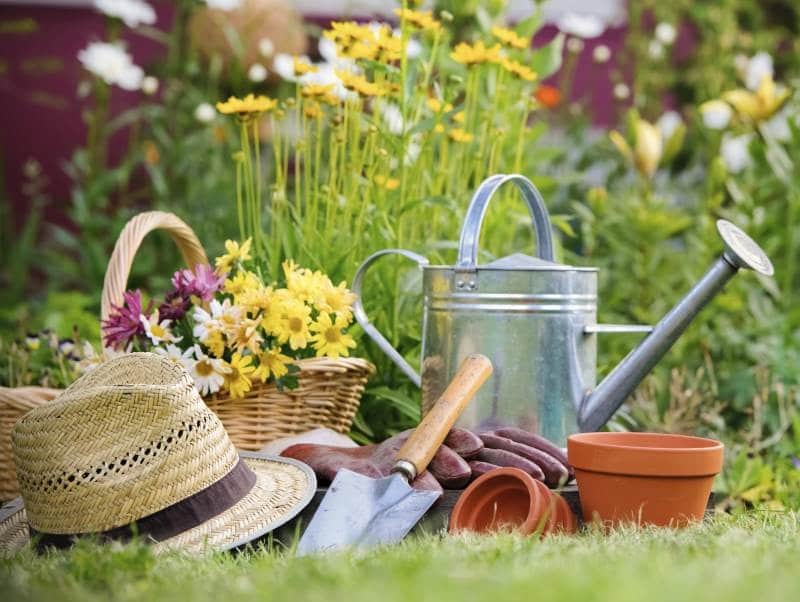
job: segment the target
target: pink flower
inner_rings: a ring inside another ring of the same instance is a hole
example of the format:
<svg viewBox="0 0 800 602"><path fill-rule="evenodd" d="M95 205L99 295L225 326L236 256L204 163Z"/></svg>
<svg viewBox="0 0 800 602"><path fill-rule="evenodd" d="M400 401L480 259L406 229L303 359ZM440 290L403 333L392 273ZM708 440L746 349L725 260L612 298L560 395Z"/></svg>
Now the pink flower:
<svg viewBox="0 0 800 602"><path fill-rule="evenodd" d="M145 331L140 319L141 314L150 314L152 306L152 300L144 311L142 307L142 295L139 289L132 291L128 291L123 294L123 304L119 306L113 306L110 316L102 323L103 338L106 347L110 347L117 350L122 349L138 335L143 335Z"/></svg>
<svg viewBox="0 0 800 602"><path fill-rule="evenodd" d="M187 299L193 295L198 297L205 301L210 301L215 293L220 289L224 281L224 276L218 276L210 266L206 264L198 264L193 270L187 269L176 271L172 279L175 294Z"/></svg>

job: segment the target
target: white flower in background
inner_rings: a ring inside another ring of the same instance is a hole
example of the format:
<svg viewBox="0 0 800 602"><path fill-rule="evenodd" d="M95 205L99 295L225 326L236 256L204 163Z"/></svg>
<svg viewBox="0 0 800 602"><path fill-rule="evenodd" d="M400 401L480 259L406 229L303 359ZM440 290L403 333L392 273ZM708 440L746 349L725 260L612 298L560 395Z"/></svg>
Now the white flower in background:
<svg viewBox="0 0 800 602"><path fill-rule="evenodd" d="M209 8L218 10L227 11L235 10L241 6L242 0L206 0L206 3Z"/></svg>
<svg viewBox="0 0 800 602"><path fill-rule="evenodd" d="M630 95L630 88L624 83L617 83L613 89L613 93L614 97L618 100L623 100L627 99Z"/></svg>
<svg viewBox="0 0 800 602"><path fill-rule="evenodd" d="M601 64L605 63L609 61L611 57L611 51L609 47L604 44L600 44L595 47L592 54L594 62Z"/></svg>
<svg viewBox="0 0 800 602"><path fill-rule="evenodd" d="M134 28L141 24L150 25L156 23L156 14L152 6L142 0L94 0L93 4L96 9L108 16L120 19L129 27Z"/></svg>
<svg viewBox="0 0 800 602"><path fill-rule="evenodd" d="M212 105L206 102L203 102L196 107L194 113L195 118L202 123L209 123L215 119L216 115L216 111Z"/></svg>
<svg viewBox="0 0 800 602"><path fill-rule="evenodd" d="M163 342L179 342L183 337L177 337L171 332L169 328L172 320L163 320L159 322L158 317L159 317L157 309L148 317L143 314L139 318L144 327L146 335L155 346Z"/></svg>
<svg viewBox="0 0 800 602"><path fill-rule="evenodd" d="M584 42L582 39L575 37L570 37L567 41L566 45L567 49L570 53L577 54L583 50L584 46Z"/></svg>
<svg viewBox="0 0 800 602"><path fill-rule="evenodd" d="M195 306L192 317L195 323L193 329L193 336L202 341L207 340L210 334L221 329L221 325L211 314L201 307Z"/></svg>
<svg viewBox="0 0 800 602"><path fill-rule="evenodd" d="M357 71L357 68L354 62L343 59L340 64L341 68L329 62L323 62L315 64L318 70L302 75L298 80L301 84L308 85L334 85L333 92L339 99L344 100L353 99L357 97L356 93L345 88L342 81L335 73L337 69Z"/></svg>
<svg viewBox="0 0 800 602"><path fill-rule="evenodd" d="M215 393L219 391L224 381L224 374L229 373L231 368L226 367L221 359L212 358L203 353L199 345L196 344L185 352L183 359L184 364L192 377L199 392L204 396Z"/></svg>
<svg viewBox="0 0 800 602"><path fill-rule="evenodd" d="M144 75L143 70L133 63L132 57L120 46L116 44L103 42L94 42L78 53L78 59L87 70L97 76L110 85L116 85L127 90L136 90L140 88Z"/></svg>
<svg viewBox="0 0 800 602"><path fill-rule="evenodd" d="M265 81L268 75L267 69L260 63L255 63L250 66L248 73L248 79L255 83L259 83Z"/></svg>
<svg viewBox="0 0 800 602"><path fill-rule="evenodd" d="M176 364L184 365L183 356L183 351L177 346L170 343L165 347L155 347L152 351L156 354Z"/></svg>
<svg viewBox="0 0 800 602"><path fill-rule="evenodd" d="M655 29L655 37L660 43L666 46L670 46L675 42L677 35L677 30L673 24L665 22L659 22Z"/></svg>
<svg viewBox="0 0 800 602"><path fill-rule="evenodd" d="M355 62L351 58L340 56L338 53L336 43L328 38L322 37L318 43L318 48L320 56L324 59L323 63L317 64L318 68L325 68L326 65L336 69L354 71L357 69Z"/></svg>
<svg viewBox="0 0 800 602"><path fill-rule="evenodd" d="M728 172L734 174L738 173L749 166L752 162L749 152L749 145L752 138L752 134L745 134L735 137L726 133L723 137L721 142L720 153L724 164Z"/></svg>
<svg viewBox="0 0 800 602"><path fill-rule="evenodd" d="M273 42L269 37L264 37L259 41L258 46L258 50L261 55L265 58L270 58L274 55L275 47Z"/></svg>
<svg viewBox="0 0 800 602"><path fill-rule="evenodd" d="M141 89L145 94L150 95L154 95L158 91L159 85L159 81L156 77L152 76L145 76L142 81L141 85Z"/></svg>
<svg viewBox="0 0 800 602"><path fill-rule="evenodd" d="M673 110L670 110L661 115L655 124L661 135L662 139L665 143L670 140L677 129L682 125L683 121L679 113Z"/></svg>
<svg viewBox="0 0 800 602"><path fill-rule="evenodd" d="M764 77L773 77L774 73L774 68L773 59L769 53L761 51L755 54L754 56L747 60L743 75L743 79L747 88L753 91L759 90L758 89Z"/></svg>
<svg viewBox="0 0 800 602"><path fill-rule="evenodd" d="M761 124L761 128L765 133L769 137L780 142L788 142L791 138L791 129L789 124L791 112L787 106L768 120ZM795 117L795 124L797 122Z"/></svg>
<svg viewBox="0 0 800 602"><path fill-rule="evenodd" d="M733 115L733 111L729 104L720 100L712 100L704 103L699 107L701 114L704 126L710 129L721 130L727 127Z"/></svg>
<svg viewBox="0 0 800 602"><path fill-rule="evenodd" d="M408 38L406 41L406 57L413 60L419 57L422 51L422 46L416 39L412 38ZM393 30L393 37L398 39L402 39L402 32L399 28Z"/></svg>
<svg viewBox="0 0 800 602"><path fill-rule="evenodd" d="M420 136L414 136L408 143L405 150L404 161L405 166L409 166L415 163L421 151L421 146L418 141Z"/></svg>
<svg viewBox="0 0 800 602"><path fill-rule="evenodd" d="M605 29L605 24L599 17L592 15L569 12L561 16L556 23L559 30L568 34L585 39L589 39L597 37L602 34Z"/></svg>
<svg viewBox="0 0 800 602"><path fill-rule="evenodd" d="M294 69L294 56L284 53L279 53L274 56L273 61L272 68L283 80L294 82L296 79Z"/></svg>
<svg viewBox="0 0 800 602"><path fill-rule="evenodd" d="M387 128L392 134L401 135L404 129L404 124L401 111L397 105L390 103L381 103L379 109L383 121Z"/></svg>
<svg viewBox="0 0 800 602"><path fill-rule="evenodd" d="M664 55L664 46L657 40L651 40L648 45L648 53L649 57L656 60L661 59Z"/></svg>

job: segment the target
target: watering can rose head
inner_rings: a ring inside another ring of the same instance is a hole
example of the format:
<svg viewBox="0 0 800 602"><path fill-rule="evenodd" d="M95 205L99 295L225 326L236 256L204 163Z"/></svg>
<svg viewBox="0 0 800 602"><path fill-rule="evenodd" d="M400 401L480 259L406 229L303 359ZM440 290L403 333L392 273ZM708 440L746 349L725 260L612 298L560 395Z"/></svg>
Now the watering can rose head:
<svg viewBox="0 0 800 602"><path fill-rule="evenodd" d="M141 291L126 291L122 305L114 307L108 319L103 322L104 346L116 350L150 350L186 366L203 396L225 391L234 397L242 397L250 391L255 380L276 382L284 387L296 386L296 360L316 356L336 357L345 356L357 345L348 330L353 320L353 303L355 298L343 282L335 286L325 273L297 266L292 260L284 262L280 281L267 284L257 272L251 270L251 239L240 243L228 240L225 244L226 252L215 260L216 269L202 264L175 272L172 287L161 303L143 302Z"/></svg>
<svg viewBox="0 0 800 602"><path fill-rule="evenodd" d="M423 410L429 409L466 355L479 352L489 357L496 368L490 383L479 392L458 423L466 429L490 429L504 424L535 431L562 446L568 435L578 430L590 431L601 428L689 324L692 319L741 267L771 276L773 265L758 245L732 223L720 220L717 227L726 249L694 287L656 326L597 324L597 269L555 263L549 216L540 193L524 176L499 174L486 179L472 196L461 233L457 263L452 266L429 265L426 258L406 250L389 249L373 254L359 267L352 286L358 296L353 313L366 332L422 390ZM422 374L418 374L372 325L361 304L360 293L366 270L376 259L397 252L422 267L424 288ZM515 183L530 211L537 241L536 258L517 253L480 266L477 262L481 224L493 194L505 183ZM599 333L650 333L596 388L596 340Z"/></svg>

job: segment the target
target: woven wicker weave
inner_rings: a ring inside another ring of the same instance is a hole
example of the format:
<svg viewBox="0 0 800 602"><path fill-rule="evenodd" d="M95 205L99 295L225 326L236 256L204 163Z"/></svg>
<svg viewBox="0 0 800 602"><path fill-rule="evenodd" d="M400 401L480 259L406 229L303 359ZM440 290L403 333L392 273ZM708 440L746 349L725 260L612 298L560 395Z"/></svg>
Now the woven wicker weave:
<svg viewBox="0 0 800 602"><path fill-rule="evenodd" d="M0 387L0 501L7 501L19 495L18 485L11 446L11 433L13 425L27 412L52 400L60 391L55 389L40 387L22 387L12 388Z"/></svg>
<svg viewBox="0 0 800 602"><path fill-rule="evenodd" d="M301 433L319 427L326 427L343 434L349 431L369 375L374 372L374 366L365 360L356 358L315 358L297 361L299 386L295 389L279 391L273 383L265 385L254 383L254 387L244 398L234 399L227 395L215 395L205 399L206 403L219 417L233 442L239 449L257 451L272 440ZM162 229L169 233L177 245L187 265L192 268L199 263L208 263L207 257L195 234L187 224L171 213L154 211L140 214L131 219L120 234L107 269L102 296L101 317L106 320L113 306L121 303L132 263L139 246L146 235L153 230Z"/></svg>

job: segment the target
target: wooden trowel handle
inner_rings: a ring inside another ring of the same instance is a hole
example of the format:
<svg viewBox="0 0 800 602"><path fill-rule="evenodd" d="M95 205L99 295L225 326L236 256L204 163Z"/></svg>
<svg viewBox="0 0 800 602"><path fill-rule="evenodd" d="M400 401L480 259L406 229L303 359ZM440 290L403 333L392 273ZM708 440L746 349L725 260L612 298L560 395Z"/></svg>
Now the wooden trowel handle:
<svg viewBox="0 0 800 602"><path fill-rule="evenodd" d="M462 363L453 379L431 409L425 416L398 453L393 471L404 473L411 482L418 474L424 471L456 421L468 403L493 372L491 361L481 354L470 354Z"/></svg>

